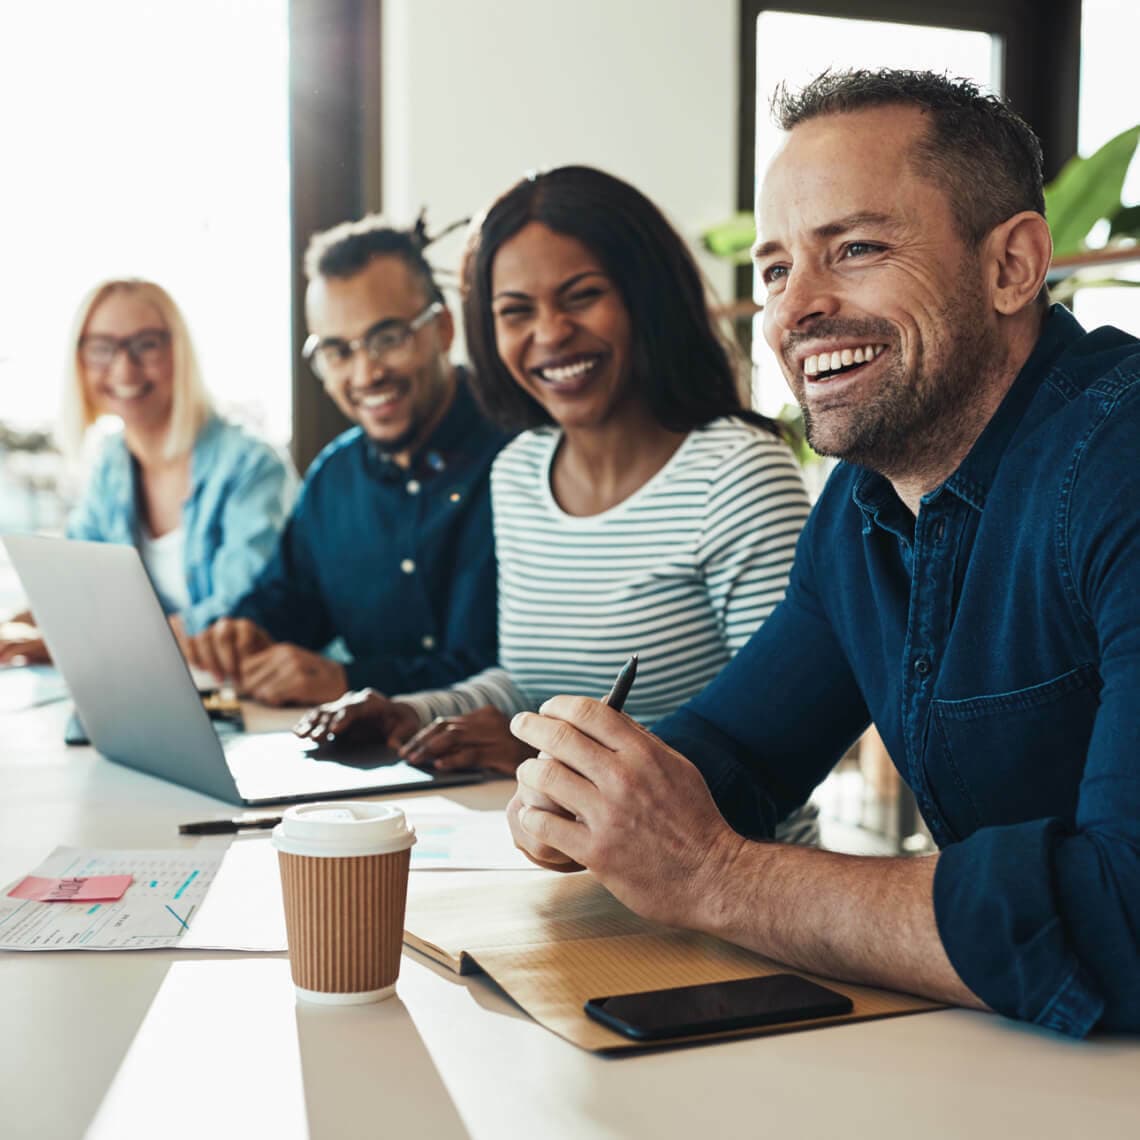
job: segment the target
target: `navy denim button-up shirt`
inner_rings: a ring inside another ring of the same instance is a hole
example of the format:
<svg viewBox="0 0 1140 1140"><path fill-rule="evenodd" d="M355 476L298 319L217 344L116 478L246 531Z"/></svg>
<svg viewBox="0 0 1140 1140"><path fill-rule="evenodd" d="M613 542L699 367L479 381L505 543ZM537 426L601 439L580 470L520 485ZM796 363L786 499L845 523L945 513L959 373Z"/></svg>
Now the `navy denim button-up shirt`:
<svg viewBox="0 0 1140 1140"><path fill-rule="evenodd" d="M324 449L309 469L297 503L275 555L249 594L233 609L233 616L251 619L277 639L317 651L340 637L352 658L345 668L350 688L371 686L387 693L442 687L493 664L497 653L496 571L488 480L491 461L508 437L482 419L459 368L454 403L406 470L380 454L360 428L349 429Z"/></svg>
<svg viewBox="0 0 1140 1140"><path fill-rule="evenodd" d="M934 886L935 919L948 956L966 985L997 1011L1078 1036L1095 1026L1140 1030L1140 342L1112 328L1086 334L1064 309L1053 308L1035 350L995 415L955 474L923 498L916 520L880 475L846 464L834 472L802 535L786 600L710 686L658 729L661 736L700 766L729 822L746 834L769 835L772 823L805 798L856 736L873 719L941 850Z"/></svg>

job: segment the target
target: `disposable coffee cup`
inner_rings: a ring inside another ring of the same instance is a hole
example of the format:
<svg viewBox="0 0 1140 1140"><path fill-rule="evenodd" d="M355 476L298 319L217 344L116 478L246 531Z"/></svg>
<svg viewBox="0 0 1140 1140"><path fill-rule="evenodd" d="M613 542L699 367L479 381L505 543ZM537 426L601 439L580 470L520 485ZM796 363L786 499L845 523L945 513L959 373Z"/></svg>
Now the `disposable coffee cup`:
<svg viewBox="0 0 1140 1140"><path fill-rule="evenodd" d="M291 971L299 999L329 1004L354 1004L381 1000L393 994L399 970L410 858L415 835L399 807L377 803L329 802L289 807L271 835L279 857Z"/></svg>

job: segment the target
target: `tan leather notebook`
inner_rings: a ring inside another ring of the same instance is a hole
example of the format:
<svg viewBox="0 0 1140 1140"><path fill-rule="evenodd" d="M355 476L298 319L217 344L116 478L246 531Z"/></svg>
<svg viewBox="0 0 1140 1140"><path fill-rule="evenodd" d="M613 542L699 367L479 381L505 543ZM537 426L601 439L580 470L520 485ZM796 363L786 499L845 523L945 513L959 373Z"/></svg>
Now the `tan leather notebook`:
<svg viewBox="0 0 1140 1140"><path fill-rule="evenodd" d="M588 1018L582 1009L587 998L787 972L789 968L715 938L648 922L631 913L588 873L561 875L539 871L507 872L436 872L411 875L404 942L458 973L486 972L520 1007L541 1024L580 1047L604 1054L730 1037L785 1033L838 1023L929 1011L940 1005L914 996L817 978L822 984L851 998L855 1008L847 1015L646 1044L634 1041Z"/></svg>

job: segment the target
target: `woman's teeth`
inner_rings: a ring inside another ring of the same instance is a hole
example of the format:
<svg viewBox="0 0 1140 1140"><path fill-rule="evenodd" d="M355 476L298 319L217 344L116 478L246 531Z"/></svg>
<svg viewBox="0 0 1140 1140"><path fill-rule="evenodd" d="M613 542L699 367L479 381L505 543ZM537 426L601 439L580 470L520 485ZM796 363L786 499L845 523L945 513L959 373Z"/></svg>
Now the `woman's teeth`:
<svg viewBox="0 0 1140 1140"><path fill-rule="evenodd" d="M886 346L882 344L862 346L808 356L803 362L803 371L805 375L812 376L836 372L842 369L870 362L884 351Z"/></svg>
<svg viewBox="0 0 1140 1140"><path fill-rule="evenodd" d="M577 379L583 376L594 368L599 358L594 357L563 366L554 366L541 368L536 370L541 379L555 383L563 383Z"/></svg>
<svg viewBox="0 0 1140 1140"><path fill-rule="evenodd" d="M120 386L110 386L108 390L112 398L120 400L130 400L138 398L148 390L148 384L143 384Z"/></svg>

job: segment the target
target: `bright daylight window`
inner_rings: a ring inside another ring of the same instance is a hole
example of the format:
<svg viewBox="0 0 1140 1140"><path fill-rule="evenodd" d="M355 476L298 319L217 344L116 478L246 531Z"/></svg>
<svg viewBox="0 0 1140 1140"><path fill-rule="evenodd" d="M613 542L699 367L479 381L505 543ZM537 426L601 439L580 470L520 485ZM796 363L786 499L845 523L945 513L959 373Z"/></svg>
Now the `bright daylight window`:
<svg viewBox="0 0 1140 1140"><path fill-rule="evenodd" d="M756 157L757 186L779 142L780 132L771 121L769 102L776 85L785 80L793 87L801 86L828 67L847 68L889 67L931 70L971 78L993 91L1001 88L999 41L988 34L944 28L765 11L757 18ZM753 350L754 371L753 396L755 407L772 415L794 400L776 361L765 343L758 317L754 323ZM764 291L757 280L754 297L762 302Z"/></svg>
<svg viewBox="0 0 1140 1140"><path fill-rule="evenodd" d="M1140 121L1140 102L1128 93L1132 90L1129 78L1135 65L1135 46L1140 28L1140 13L1134 0L1083 0L1082 17L1078 143L1079 154L1090 155L1107 141ZM1118 287L1080 289L1073 300L1074 313L1087 329L1108 323L1140 336L1140 288ZM1126 205L1140 204L1140 159L1134 158L1123 187L1122 200ZM1140 282L1140 248L1137 262L1109 266L1103 276Z"/></svg>
<svg viewBox="0 0 1140 1140"><path fill-rule="evenodd" d="M288 0L55 0L0 5L0 40L7 48L0 74L0 144L4 158L4 272L0 281L0 423L6 439L55 424L69 321L81 296L98 280L115 275L150 277L166 287L186 314L199 353L204 378L219 408L280 444L290 437L290 272L288 134ZM31 487L11 447L0 451L0 530L54 523L26 505Z"/></svg>

